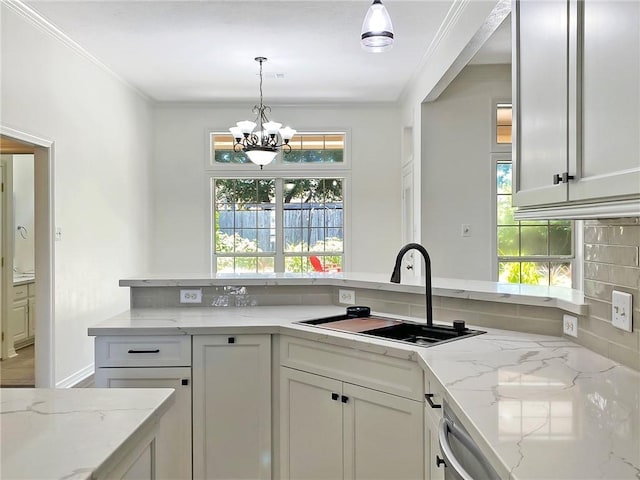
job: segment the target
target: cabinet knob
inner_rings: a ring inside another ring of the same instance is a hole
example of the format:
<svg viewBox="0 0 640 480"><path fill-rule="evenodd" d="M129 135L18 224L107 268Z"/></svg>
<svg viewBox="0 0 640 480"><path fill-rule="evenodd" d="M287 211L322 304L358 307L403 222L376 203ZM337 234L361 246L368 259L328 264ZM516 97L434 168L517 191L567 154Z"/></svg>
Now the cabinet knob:
<svg viewBox="0 0 640 480"><path fill-rule="evenodd" d="M553 184L556 185L560 183L561 179L561 175L559 174L554 174L553 177Z"/></svg>
<svg viewBox="0 0 640 480"><path fill-rule="evenodd" d="M234 344L235 342L235 337L228 337L228 344Z"/></svg>
<svg viewBox="0 0 640 480"><path fill-rule="evenodd" d="M434 396L434 394L432 393L428 393L424 395L426 396L425 397L427 401L427 402L431 408L438 409L442 407L442 405L441 404L437 404L432 401L432 399Z"/></svg>
<svg viewBox="0 0 640 480"><path fill-rule="evenodd" d="M441 464L442 465L445 467L447 466L445 460L439 457L439 455L436 455L436 467L439 468Z"/></svg>
<svg viewBox="0 0 640 480"><path fill-rule="evenodd" d="M341 398L342 403L347 403L349 401L349 397L348 396L342 395Z"/></svg>
<svg viewBox="0 0 640 480"><path fill-rule="evenodd" d="M186 386L190 385L189 384L189 379L181 379L181 385Z"/></svg>
<svg viewBox="0 0 640 480"><path fill-rule="evenodd" d="M332 393L331 396L332 400L337 401L339 398L339 394L337 393Z"/></svg>

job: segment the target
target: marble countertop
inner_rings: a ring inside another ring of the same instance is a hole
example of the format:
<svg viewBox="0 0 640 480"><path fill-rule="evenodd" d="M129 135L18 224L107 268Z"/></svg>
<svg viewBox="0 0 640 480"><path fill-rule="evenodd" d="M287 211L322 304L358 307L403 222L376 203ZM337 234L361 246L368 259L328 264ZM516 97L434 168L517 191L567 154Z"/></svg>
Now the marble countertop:
<svg viewBox="0 0 640 480"><path fill-rule="evenodd" d="M14 273L13 276L13 285L16 286L22 285L34 282L35 280L35 274L31 273Z"/></svg>
<svg viewBox="0 0 640 480"><path fill-rule="evenodd" d="M340 272L336 273L309 273L299 274L289 273L255 274L178 275L164 274L151 274L120 280L119 285L127 287L198 287L232 285L237 286L288 286L315 285L373 289L377 290L424 294L424 279L405 275L401 284L390 283L390 274ZM584 298L583 292L569 288L500 283L487 281L454 279L435 277L431 279L433 295L438 296L537 306L557 307L574 314L585 315L588 308Z"/></svg>
<svg viewBox="0 0 640 480"><path fill-rule="evenodd" d="M1 428L0 477L6 479L87 479L106 474L116 460L131 449L132 437L158 420L174 401L174 389L2 389L0 397L0 416Z"/></svg>
<svg viewBox="0 0 640 480"><path fill-rule="evenodd" d="M89 329L89 335L247 333L278 333L292 335L416 361L435 375L447 390L453 408L485 453L502 474L513 479L640 479L640 373L618 364L563 338L484 328L486 334L427 348L292 323L296 321L340 314L345 308L336 306L282 306L277 307L138 309L120 314Z"/></svg>

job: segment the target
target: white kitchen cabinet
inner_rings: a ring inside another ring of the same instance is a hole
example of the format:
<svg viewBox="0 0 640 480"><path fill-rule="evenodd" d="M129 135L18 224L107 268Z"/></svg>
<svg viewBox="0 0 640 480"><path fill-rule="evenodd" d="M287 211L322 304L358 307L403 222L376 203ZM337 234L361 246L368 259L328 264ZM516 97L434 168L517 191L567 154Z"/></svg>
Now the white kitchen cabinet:
<svg viewBox="0 0 640 480"><path fill-rule="evenodd" d="M191 369L187 367L120 368L97 368L95 376L96 387L101 388L174 388L176 397L174 405L163 417L159 426L155 452L157 464L157 477L166 479L191 478L191 441L192 437L191 424Z"/></svg>
<svg viewBox="0 0 640 480"><path fill-rule="evenodd" d="M422 369L413 361L299 338L282 336L280 340L280 476L284 479L338 478L351 479L409 479L424 478L424 389Z"/></svg>
<svg viewBox="0 0 640 480"><path fill-rule="evenodd" d="M111 336L95 337L95 382L97 388L173 388L177 391L175 403L163 417L158 428L155 444L155 476L159 479L187 479L192 477L192 410L190 354L191 336Z"/></svg>
<svg viewBox="0 0 640 480"><path fill-rule="evenodd" d="M342 392L342 382L321 376L282 367L281 372L280 410L281 434L280 450L281 454L281 478L302 480L311 479L334 479L343 478L343 407L340 399Z"/></svg>
<svg viewBox="0 0 640 480"><path fill-rule="evenodd" d="M514 205L518 207L517 219L548 218L581 218L640 215L640 68L640 4L636 2L601 0L552 0L543 2L513 0L513 21L514 174Z"/></svg>
<svg viewBox="0 0 640 480"><path fill-rule="evenodd" d="M10 326L10 332L12 332L14 345L17 349L33 343L35 332L35 294L34 283L15 285L12 290L12 305L9 318Z"/></svg>
<svg viewBox="0 0 640 480"><path fill-rule="evenodd" d="M193 470L195 479L267 479L271 477L271 340L270 335L198 335L193 337Z"/></svg>
<svg viewBox="0 0 640 480"><path fill-rule="evenodd" d="M416 479L424 477L423 415L423 403L281 366L280 416L281 422L281 477L285 479L308 479L333 478L356 479Z"/></svg>
<svg viewBox="0 0 640 480"><path fill-rule="evenodd" d="M435 378L430 371L426 370L425 373L425 437L426 448L425 463L426 479L437 480L442 480L444 477L444 468L443 457L440 451L438 436L439 423L443 415L443 407L445 396L444 388L440 384Z"/></svg>
<svg viewBox="0 0 640 480"><path fill-rule="evenodd" d="M567 115L568 101L568 50L567 46L568 32L568 0L553 0L544 2L526 1L514 1L512 13L514 50L513 84L514 88L514 126L513 139L514 149L515 187L514 204L520 206L563 202L567 200L567 184L553 185L553 175L567 171L568 165L568 119Z"/></svg>
<svg viewBox="0 0 640 480"><path fill-rule="evenodd" d="M585 0L578 4L578 15L582 38L582 153L576 175L577 181L569 185L569 199L579 201L595 198L636 195L640 192L640 5L639 1Z"/></svg>

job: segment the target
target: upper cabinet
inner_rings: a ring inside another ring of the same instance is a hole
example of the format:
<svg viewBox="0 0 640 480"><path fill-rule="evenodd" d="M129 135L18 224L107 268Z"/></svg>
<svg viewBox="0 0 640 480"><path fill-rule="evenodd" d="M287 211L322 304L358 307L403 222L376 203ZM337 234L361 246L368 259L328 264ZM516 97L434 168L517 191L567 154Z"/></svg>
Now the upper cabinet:
<svg viewBox="0 0 640 480"><path fill-rule="evenodd" d="M541 2L529 0L515 0L513 4L514 165L516 178L514 204L519 207L518 218L581 218L640 214L640 2L601 0L557 0Z"/></svg>

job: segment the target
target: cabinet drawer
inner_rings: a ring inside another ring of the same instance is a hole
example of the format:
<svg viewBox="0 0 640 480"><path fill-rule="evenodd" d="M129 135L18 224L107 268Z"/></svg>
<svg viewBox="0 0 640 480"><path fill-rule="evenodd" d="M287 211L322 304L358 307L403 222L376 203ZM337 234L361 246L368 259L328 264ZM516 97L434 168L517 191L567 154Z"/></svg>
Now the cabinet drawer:
<svg viewBox="0 0 640 480"><path fill-rule="evenodd" d="M95 368L106 367L140 367L171 366L191 366L191 336L186 335L178 336L109 336L95 337Z"/></svg>
<svg viewBox="0 0 640 480"><path fill-rule="evenodd" d="M28 296L28 285L26 284L22 285L13 287L13 301L15 301L29 297Z"/></svg>
<svg viewBox="0 0 640 480"><path fill-rule="evenodd" d="M281 336L280 341L280 364L286 366L369 388L420 401L424 399L423 371L417 363L411 361L324 343L291 337Z"/></svg>

